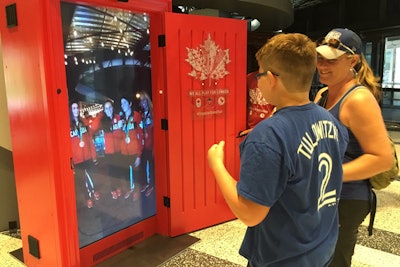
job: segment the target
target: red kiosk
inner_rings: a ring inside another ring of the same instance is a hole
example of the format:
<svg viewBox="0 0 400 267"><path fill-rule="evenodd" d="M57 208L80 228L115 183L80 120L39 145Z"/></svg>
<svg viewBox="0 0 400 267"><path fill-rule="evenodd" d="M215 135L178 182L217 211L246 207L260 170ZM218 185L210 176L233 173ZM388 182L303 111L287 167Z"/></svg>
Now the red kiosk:
<svg viewBox="0 0 400 267"><path fill-rule="evenodd" d="M30 266L91 266L155 234L175 236L229 220L234 218L225 203L206 162L206 153L210 145L221 140L226 140L226 164L232 173L238 172L239 165L237 133L246 127L246 21L170 13L172 0L1 0L1 7L7 16L0 16L0 26L17 192L25 265ZM109 124L105 122L107 100L113 107L114 119ZM146 105L152 106L152 117L146 117L146 108L141 104L144 96L151 96ZM110 143L106 136L115 132L115 150L110 151ZM146 149L146 138L153 135L153 143ZM123 106L123 98L127 98L130 111ZM78 118L72 119L73 110L78 112ZM86 133L90 139L84 139Z"/></svg>

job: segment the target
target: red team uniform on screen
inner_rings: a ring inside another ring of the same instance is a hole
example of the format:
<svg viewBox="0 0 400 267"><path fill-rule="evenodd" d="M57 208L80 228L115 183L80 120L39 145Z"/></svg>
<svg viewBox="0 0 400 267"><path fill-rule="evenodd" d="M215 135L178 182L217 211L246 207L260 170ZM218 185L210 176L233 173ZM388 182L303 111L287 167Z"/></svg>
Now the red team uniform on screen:
<svg viewBox="0 0 400 267"><path fill-rule="evenodd" d="M92 140L92 136L87 126L80 122L75 127L71 127L70 132L72 151L72 158L74 164L78 164L88 160L96 160L96 151Z"/></svg>
<svg viewBox="0 0 400 267"><path fill-rule="evenodd" d="M124 135L121 142L121 154L126 155L134 155L141 156L143 149L143 131L140 126L141 120L141 116L139 112L134 111L132 116L127 117L125 123L122 129Z"/></svg>
<svg viewBox="0 0 400 267"><path fill-rule="evenodd" d="M110 129L104 129L104 134L105 154L113 154L121 151L121 141L123 138L123 133L121 129L121 119L120 115L116 114L114 114L114 115L109 126Z"/></svg>

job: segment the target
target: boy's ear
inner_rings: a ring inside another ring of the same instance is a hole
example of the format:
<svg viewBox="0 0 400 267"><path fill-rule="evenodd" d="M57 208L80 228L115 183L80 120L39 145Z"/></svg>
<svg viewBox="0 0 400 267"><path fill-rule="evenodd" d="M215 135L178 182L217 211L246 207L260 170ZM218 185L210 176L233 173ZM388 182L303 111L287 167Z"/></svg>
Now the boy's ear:
<svg viewBox="0 0 400 267"><path fill-rule="evenodd" d="M268 81L269 82L271 86L275 86L277 81L277 77L269 71L267 71Z"/></svg>

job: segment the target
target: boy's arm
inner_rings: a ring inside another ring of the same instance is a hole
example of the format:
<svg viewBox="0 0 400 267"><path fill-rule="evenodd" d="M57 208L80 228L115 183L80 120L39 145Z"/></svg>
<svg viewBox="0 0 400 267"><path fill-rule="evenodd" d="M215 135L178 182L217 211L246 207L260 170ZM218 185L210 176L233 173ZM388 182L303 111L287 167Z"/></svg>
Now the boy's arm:
<svg viewBox="0 0 400 267"><path fill-rule="evenodd" d="M237 182L229 173L226 169L224 163L224 141L222 141L218 144L211 146L208 152L208 159L209 165L215 176L218 185L228 205L235 216L248 226L254 226L260 223L267 215L270 208L251 201L239 195L237 191Z"/></svg>

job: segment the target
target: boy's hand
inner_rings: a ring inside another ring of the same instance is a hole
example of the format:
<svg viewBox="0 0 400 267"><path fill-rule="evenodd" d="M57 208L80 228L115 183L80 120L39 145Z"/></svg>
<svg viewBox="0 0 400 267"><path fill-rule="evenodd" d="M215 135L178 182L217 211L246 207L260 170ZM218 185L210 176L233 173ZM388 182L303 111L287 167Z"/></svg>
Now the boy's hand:
<svg viewBox="0 0 400 267"><path fill-rule="evenodd" d="M208 159L209 165L212 170L214 170L218 164L223 164L224 160L224 146L225 142L223 141L221 141L217 144L215 144L210 147L208 151Z"/></svg>

